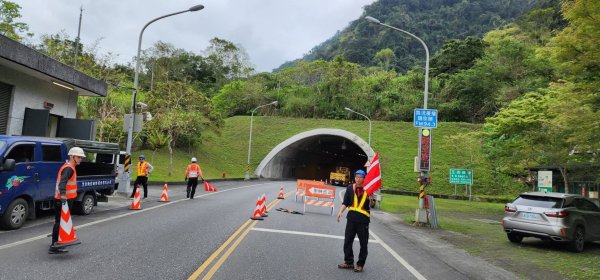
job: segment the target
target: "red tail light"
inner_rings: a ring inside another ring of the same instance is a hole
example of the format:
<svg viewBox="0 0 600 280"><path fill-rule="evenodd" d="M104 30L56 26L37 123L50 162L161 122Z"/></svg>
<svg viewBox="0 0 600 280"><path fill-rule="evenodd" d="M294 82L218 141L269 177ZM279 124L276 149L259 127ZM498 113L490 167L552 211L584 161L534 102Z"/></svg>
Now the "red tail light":
<svg viewBox="0 0 600 280"><path fill-rule="evenodd" d="M505 212L515 212L517 211L516 207L515 207L511 205L506 205L504 209Z"/></svg>
<svg viewBox="0 0 600 280"><path fill-rule="evenodd" d="M549 217L560 218L564 218L568 216L569 212L567 211L560 211L558 212L545 212L544 214Z"/></svg>

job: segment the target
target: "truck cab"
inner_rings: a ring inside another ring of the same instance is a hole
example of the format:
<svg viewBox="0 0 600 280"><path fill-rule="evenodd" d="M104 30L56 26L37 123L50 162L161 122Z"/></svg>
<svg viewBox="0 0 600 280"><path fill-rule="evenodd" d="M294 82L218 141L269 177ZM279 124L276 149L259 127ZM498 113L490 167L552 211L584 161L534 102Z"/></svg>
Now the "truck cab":
<svg viewBox="0 0 600 280"><path fill-rule="evenodd" d="M86 158L76 169L77 173L78 195L75 199L73 212L85 215L90 214L98 201L107 201L106 195L110 195L114 191L115 175L115 162L119 149L117 144L72 139L19 136L8 136L0 135L0 227L8 229L16 229L21 227L27 219L35 219L36 211L52 209L58 171L68 159L67 153L70 148L77 146L82 148L86 154Z"/></svg>

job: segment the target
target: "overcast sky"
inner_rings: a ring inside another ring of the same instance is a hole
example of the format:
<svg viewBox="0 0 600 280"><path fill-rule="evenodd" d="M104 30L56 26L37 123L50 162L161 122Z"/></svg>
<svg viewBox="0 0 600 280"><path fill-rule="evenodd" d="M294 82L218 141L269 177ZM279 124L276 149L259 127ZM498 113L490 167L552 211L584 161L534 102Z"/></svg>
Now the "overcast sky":
<svg viewBox="0 0 600 280"><path fill-rule="evenodd" d="M115 62L124 63L129 62L135 55L139 33L144 24L159 16L186 9L197 4L203 4L206 9L196 12L182 14L160 20L149 26L144 33L142 49L148 48L155 42L159 40L171 43L177 47L199 54L206 48L210 39L216 37L228 40L243 46L249 55L252 63L257 71L270 71L287 61L299 58L309 50L332 36L362 14L362 8L376 0L191 0L118 0L10 0L21 5L21 21L28 24L36 42L41 34L54 34L64 30L72 39L76 37L80 5L84 8L81 35L82 44L90 45L100 39L99 53L111 52L118 55Z"/></svg>

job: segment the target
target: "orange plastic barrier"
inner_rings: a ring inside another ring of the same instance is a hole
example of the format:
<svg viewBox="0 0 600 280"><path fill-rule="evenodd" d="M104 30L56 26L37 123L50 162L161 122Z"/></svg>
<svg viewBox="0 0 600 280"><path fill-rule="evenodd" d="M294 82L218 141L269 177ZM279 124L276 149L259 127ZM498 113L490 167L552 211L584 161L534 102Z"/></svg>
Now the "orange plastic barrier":
<svg viewBox="0 0 600 280"><path fill-rule="evenodd" d="M335 197L335 187L327 186L322 182L308 182L304 184L305 191L304 212L306 212L306 205L323 207L330 208L332 217L334 213Z"/></svg>

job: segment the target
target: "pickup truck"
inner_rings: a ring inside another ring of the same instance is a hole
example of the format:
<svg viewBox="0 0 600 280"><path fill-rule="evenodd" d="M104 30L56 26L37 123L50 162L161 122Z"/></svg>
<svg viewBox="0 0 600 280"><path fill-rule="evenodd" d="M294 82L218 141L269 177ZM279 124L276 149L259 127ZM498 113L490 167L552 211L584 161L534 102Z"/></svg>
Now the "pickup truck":
<svg viewBox="0 0 600 280"><path fill-rule="evenodd" d="M85 215L90 214L98 202L108 202L107 195L114 193L115 181L115 162L119 153L119 148L118 144L72 139L0 135L0 227L7 229L16 229L22 227L26 219L35 219L37 211L52 209L58 171L64 162L68 161L67 151L74 146L82 148L86 154L86 158L76 167L77 177L77 194L73 208L74 213Z"/></svg>

